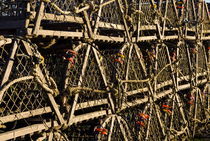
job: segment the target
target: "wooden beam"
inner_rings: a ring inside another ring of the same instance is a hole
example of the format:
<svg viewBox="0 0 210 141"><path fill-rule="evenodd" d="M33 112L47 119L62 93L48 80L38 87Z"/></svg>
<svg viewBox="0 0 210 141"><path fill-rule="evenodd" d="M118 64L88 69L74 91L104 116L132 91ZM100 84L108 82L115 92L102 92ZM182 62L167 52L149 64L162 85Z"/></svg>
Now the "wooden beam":
<svg viewBox="0 0 210 141"><path fill-rule="evenodd" d="M148 90L148 88L146 87L144 88L142 88L126 92L127 96L128 96L140 93L147 92ZM173 84L172 80L169 80L165 81L159 84L157 84L157 89L164 88L162 87L168 86ZM178 78L178 82L182 82L181 81L186 79L190 79L190 76L188 75L184 76ZM198 73L198 78L200 76L204 76L208 74L205 72L203 73Z"/></svg>
<svg viewBox="0 0 210 141"><path fill-rule="evenodd" d="M22 136L33 133L35 132L49 129L52 125L52 122L48 122L46 123L39 124L35 124L22 128L21 128L14 130L6 132L0 134L0 140L3 141L16 138ZM58 124L55 120L53 124L54 126L58 126Z"/></svg>
<svg viewBox="0 0 210 141"><path fill-rule="evenodd" d="M98 12L97 17L95 21L93 33L96 34L98 30L99 24L100 19L102 11L102 6L100 6ZM104 0L100 0L100 4L103 3Z"/></svg>
<svg viewBox="0 0 210 141"><path fill-rule="evenodd" d="M33 34L37 34L37 33L40 28L41 22L44 12L44 7L45 9L44 2L41 2L38 13L36 13L36 17L35 24L33 31Z"/></svg>
<svg viewBox="0 0 210 141"><path fill-rule="evenodd" d="M8 38L4 38L3 40L0 40L0 48L2 45L11 44L12 43L12 39Z"/></svg>
<svg viewBox="0 0 210 141"><path fill-rule="evenodd" d="M148 97L146 97L142 99L138 99L134 101L130 102L128 102L124 103L121 110L123 110L129 107L130 108L134 106L135 106L148 102L149 98L148 100ZM155 101L163 97L164 97L173 92L173 90L171 89L167 90L166 90L156 94ZM181 90L189 89L190 88L190 84L183 84L185 85L180 85L178 88L179 92ZM207 79L204 79L198 82L200 83L197 84L201 85L207 82Z"/></svg>
<svg viewBox="0 0 210 141"><path fill-rule="evenodd" d="M166 35L165 34L166 23L166 19L168 11L168 1L170 0L166 0L166 3L165 8L166 6L164 13L164 18L162 32L162 36ZM171 10L170 12L172 12Z"/></svg>
<svg viewBox="0 0 210 141"><path fill-rule="evenodd" d="M69 125L73 125L72 124L81 122L92 119L107 115L110 111L111 110L106 111L108 110L101 110L103 111L98 111L89 113L76 116L74 116L69 124Z"/></svg>
<svg viewBox="0 0 210 141"><path fill-rule="evenodd" d="M120 118L117 116L116 117L117 121L119 125L121 132L123 136L123 139L121 140L128 141L128 135L126 135L126 132L124 127L122 123L121 122Z"/></svg>
<svg viewBox="0 0 210 141"><path fill-rule="evenodd" d="M104 70L100 61L97 50L94 48L93 49L94 55L97 62L98 67L100 71L100 73L102 77L105 87L106 85L106 90L109 91L111 90L109 90L107 81ZM110 92L108 94L108 98L113 114L115 110L115 105L112 97Z"/></svg>
<svg viewBox="0 0 210 141"><path fill-rule="evenodd" d="M37 109L24 112L19 113L6 116L2 117L0 117L0 120L3 124L9 122L14 122L14 121L22 119L31 117L44 114L52 112L51 108L49 107L43 107L45 108L41 108Z"/></svg>
<svg viewBox="0 0 210 141"><path fill-rule="evenodd" d="M17 40L15 40L11 51L10 54L8 61L7 66L5 71L1 82L0 85L1 86L7 81L8 81L10 75L14 62L15 56L18 46L19 41ZM1 100L3 95L0 96L0 102Z"/></svg>
<svg viewBox="0 0 210 141"><path fill-rule="evenodd" d="M66 37L76 37L80 38L83 37L83 33L81 32L73 32L69 31L71 32L65 31L61 31L47 30L38 30L36 34L37 36L41 35L39 36L51 36ZM28 35L32 35L32 30L33 29L29 28L27 30Z"/></svg>
<svg viewBox="0 0 210 141"><path fill-rule="evenodd" d="M42 19L43 20L61 21L66 22L73 23L84 24L84 22L82 18L82 17L73 16L65 15L58 15L47 13L45 13ZM122 24L118 24L110 23L106 22L98 21L98 26L99 28L103 28L117 30L125 30L124 26ZM156 27L153 25L142 25L141 27L140 25L140 30L156 30ZM31 12L31 19L34 19L35 18L36 12ZM171 30L178 30L175 28L173 29ZM93 21L93 24L95 24L95 21ZM165 29L169 30L168 28Z"/></svg>
<svg viewBox="0 0 210 141"><path fill-rule="evenodd" d="M114 127L115 118L117 117L114 116L112 117L111 118L111 123L109 132L108 137L108 141L111 141L113 131Z"/></svg>
<svg viewBox="0 0 210 141"><path fill-rule="evenodd" d="M92 29L90 21L90 18L87 12L88 11L83 11L83 15L86 27L87 27L87 31L86 32L88 33L88 37L92 39L94 39L94 35Z"/></svg>
<svg viewBox="0 0 210 141"><path fill-rule="evenodd" d="M83 80L86 70L88 63L88 59L90 56L89 57L91 49L91 48L92 47L88 46L86 51L85 53L84 60L82 65L82 69L81 73L79 77L78 86L81 86L83 81ZM74 97L74 98L71 108L70 112L68 114L68 119L67 123L69 127L72 122L72 118L73 119L76 108L77 102L78 102L79 94L78 92Z"/></svg>
<svg viewBox="0 0 210 141"><path fill-rule="evenodd" d="M128 26L127 22L125 18L126 14L125 16L124 10L122 6L122 1L120 0L116 0L118 5L122 20L123 20L123 24L125 29L126 36L128 40L128 42L131 42L131 37Z"/></svg>
<svg viewBox="0 0 210 141"><path fill-rule="evenodd" d="M44 13L42 20L47 20L58 21L69 22L83 24L84 22L82 18L80 17L75 16L63 15L59 15L47 13ZM36 14L36 12L31 12L31 19L34 19Z"/></svg>
<svg viewBox="0 0 210 141"><path fill-rule="evenodd" d="M108 104L108 100L106 99L101 99L97 100L89 101L81 103L77 103L76 107L76 111L77 110L93 107L96 106L105 105L103 104Z"/></svg>
<svg viewBox="0 0 210 141"><path fill-rule="evenodd" d="M104 22L99 21L98 23L98 27L103 28L111 29L116 30L125 30L123 25L110 23Z"/></svg>

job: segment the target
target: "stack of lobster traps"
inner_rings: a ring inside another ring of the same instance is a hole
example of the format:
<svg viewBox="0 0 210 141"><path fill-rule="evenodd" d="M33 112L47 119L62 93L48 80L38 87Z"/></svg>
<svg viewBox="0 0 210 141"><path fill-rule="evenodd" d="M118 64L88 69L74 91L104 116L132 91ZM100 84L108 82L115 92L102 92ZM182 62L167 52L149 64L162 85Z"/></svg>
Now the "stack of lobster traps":
<svg viewBox="0 0 210 141"><path fill-rule="evenodd" d="M0 140L73 140L93 141L100 140L116 141L155 140L178 140L191 138L208 131L210 104L209 64L210 60L210 17L207 5L204 0L0 0Z"/></svg>

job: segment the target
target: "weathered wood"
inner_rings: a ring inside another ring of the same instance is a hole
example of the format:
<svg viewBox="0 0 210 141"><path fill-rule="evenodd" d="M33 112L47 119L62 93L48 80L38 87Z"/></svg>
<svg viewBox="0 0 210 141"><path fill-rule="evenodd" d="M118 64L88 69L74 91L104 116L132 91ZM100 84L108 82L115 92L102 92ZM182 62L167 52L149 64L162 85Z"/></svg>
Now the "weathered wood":
<svg viewBox="0 0 210 141"><path fill-rule="evenodd" d="M83 79L83 78L85 74L86 68L88 64L88 60L91 48L90 47L89 45L86 51L84 61L83 63L81 75L80 74L79 79L78 86L81 86ZM71 125L74 115L74 114L76 107L79 96L79 94L76 94L74 98L74 101L73 101L71 109L68 116L68 122L67 120L68 125Z"/></svg>
<svg viewBox="0 0 210 141"><path fill-rule="evenodd" d="M203 4L205 5L205 9L207 14L208 19L210 20L210 16L208 8L207 3Z"/></svg>
<svg viewBox="0 0 210 141"><path fill-rule="evenodd" d="M96 34L98 30L99 24L100 19L102 11L102 6L100 6L98 12L98 13L94 26L94 31L93 29L94 34ZM104 0L100 0L100 4L103 3Z"/></svg>
<svg viewBox="0 0 210 141"><path fill-rule="evenodd" d="M0 40L0 47L4 45L12 43L12 39L8 38L4 38L3 40Z"/></svg>
<svg viewBox="0 0 210 141"><path fill-rule="evenodd" d="M47 13L44 13L43 18L42 16L42 20L46 20L59 21L63 21L72 23L76 23L83 24L84 22L82 18L82 17L73 16L67 15L59 15ZM29 18L33 19L35 18L36 12L31 12L31 17Z"/></svg>
<svg viewBox="0 0 210 141"><path fill-rule="evenodd" d="M69 123L69 125L71 125L75 123L75 124L81 122L96 118L107 115L108 112L109 114L109 111L105 110L101 110L103 111L98 111L94 112L81 115L76 116L75 115Z"/></svg>
<svg viewBox="0 0 210 141"><path fill-rule="evenodd" d="M121 122L120 118L117 116L116 118L118 123L120 127L121 132L123 136L123 140L126 141L128 141L128 137L126 136L128 136L125 131L125 129Z"/></svg>
<svg viewBox="0 0 210 141"><path fill-rule="evenodd" d="M131 42L131 37L128 26L127 22L125 18L126 14L125 16L124 10L123 12L122 1L121 0L117 0L117 2L121 15L121 17L123 21L124 29L125 27L126 36L128 40L128 42Z"/></svg>
<svg viewBox="0 0 210 141"><path fill-rule="evenodd" d="M112 136L113 132L115 119L117 117L113 116L111 119L110 131L109 132L108 137L108 141L111 141Z"/></svg>
<svg viewBox="0 0 210 141"><path fill-rule="evenodd" d="M44 6L45 8L44 2L41 2L38 13L36 13L37 15L36 14L36 18L35 22L36 20L35 25L33 30L33 34L37 34L37 33L39 30L41 23L42 18L44 13Z"/></svg>
<svg viewBox="0 0 210 141"><path fill-rule="evenodd" d="M19 137L25 135L30 134L35 132L49 129L52 125L52 123L51 122L47 122L45 123L39 124L35 124L28 126L18 129L10 131L3 133L0 134L0 140L2 141L11 139ZM55 120L53 124L54 126L58 126L58 124Z"/></svg>
<svg viewBox="0 0 210 141"><path fill-rule="evenodd" d="M38 30L36 33L37 37L38 35L43 36L51 36L66 37L81 37L79 38L83 37L83 33L81 32L75 32L61 31L47 30ZM28 35L32 35L32 30L33 29L29 28L27 30ZM87 35L88 34L84 35L87 36Z"/></svg>
<svg viewBox="0 0 210 141"><path fill-rule="evenodd" d="M103 105L108 104L108 100L106 99L98 99L100 100L95 100L81 103L77 103L76 107L76 111L77 110L88 108L92 108L91 107Z"/></svg>
<svg viewBox="0 0 210 141"><path fill-rule="evenodd" d="M93 33L90 21L87 11L83 11L84 19L85 23L87 27L87 31L89 38L94 39L94 33Z"/></svg>
<svg viewBox="0 0 210 141"><path fill-rule="evenodd" d="M63 21L67 22L72 23L84 24L84 22L82 18L82 17L73 16L67 15L58 15L47 13L45 13L42 19L42 20ZM99 28L105 28L115 30L125 30L123 25L119 24L110 23L106 22L98 21L99 22L92 21L92 22L94 26L97 22ZM153 25L141 25L139 29L142 30L154 30L157 28ZM36 12L31 12L31 19L34 19L36 14ZM166 30L177 30L176 28L170 29L166 28Z"/></svg>
<svg viewBox="0 0 210 141"><path fill-rule="evenodd" d="M52 111L50 107L43 107L45 108L41 108L37 109L24 112L19 113L6 116L2 117L0 117L0 121L3 123L11 122L22 119L29 118L35 116L44 114L52 112Z"/></svg>
<svg viewBox="0 0 210 141"><path fill-rule="evenodd" d="M15 40L11 51L10 56L8 61L7 66L2 79L0 84L2 84L0 86L2 86L5 82L9 80L9 78L14 62L15 56L18 46L19 41L17 40ZM0 102L1 100L3 95L0 96Z"/></svg>
<svg viewBox="0 0 210 141"><path fill-rule="evenodd" d="M108 93L108 91L103 90L99 90L85 87L68 87L68 91L70 92L74 92L77 91L75 92L82 91L90 91L94 93Z"/></svg>
<svg viewBox="0 0 210 141"><path fill-rule="evenodd" d="M132 102L127 102L124 104L123 105L121 109L122 110L127 108L131 108L131 107L145 103L149 101L148 97L146 97L142 99L138 99ZM173 89L168 89L170 90L166 90L156 94L155 100L157 100L164 97L173 92ZM187 89L189 89L191 85L189 84L183 84L185 85L180 85L178 88L179 91ZM207 81L207 79L202 79L204 80L200 81L199 85L205 84Z"/></svg>
<svg viewBox="0 0 210 141"><path fill-rule="evenodd" d="M98 54L97 55L97 51L94 47L93 50L98 66L100 71L100 73L103 79L104 85L106 86L106 90L109 91L108 85L105 74L103 67L102 69L102 64L101 64ZM108 99L113 113L115 111L115 107L110 91L108 94Z"/></svg>

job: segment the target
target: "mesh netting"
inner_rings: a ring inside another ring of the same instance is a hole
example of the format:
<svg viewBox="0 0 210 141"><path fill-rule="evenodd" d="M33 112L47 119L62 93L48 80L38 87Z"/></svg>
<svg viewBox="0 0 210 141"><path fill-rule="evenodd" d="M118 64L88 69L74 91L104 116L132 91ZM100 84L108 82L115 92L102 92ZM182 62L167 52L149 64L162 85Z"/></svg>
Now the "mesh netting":
<svg viewBox="0 0 210 141"><path fill-rule="evenodd" d="M207 60L206 56L206 52L204 46L199 46L198 49L198 57L199 55L198 59L198 63L199 61L198 66L198 72L206 72L207 69L206 58Z"/></svg>
<svg viewBox="0 0 210 141"><path fill-rule="evenodd" d="M43 89L33 80L31 80L26 81L22 81L13 85L5 92L1 102L1 107L4 107L1 112L1 117L6 116L12 114L19 113L36 109L45 107L46 105L47 107L46 99L45 101L44 94L45 94Z"/></svg>
<svg viewBox="0 0 210 141"><path fill-rule="evenodd" d="M188 65L190 64L188 63L189 61L187 57L187 49L184 47L180 47L179 52L180 59L179 66L180 70L183 74L184 75L190 74L189 73L190 71Z"/></svg>
<svg viewBox="0 0 210 141"><path fill-rule="evenodd" d="M6 116L15 114L20 113L20 118L24 118L24 113L22 116L21 113L34 110L43 108L40 114L45 113L45 109L43 109L49 105L47 100L46 99L46 93L44 89L39 85L33 77L32 78L24 79L23 78L27 77L31 77L31 75L33 75L34 64L32 62L32 56L28 56L24 47L21 43L22 42L18 42L18 46L17 50L15 54L14 62L9 79L3 86L3 88L8 85L10 86L4 91L3 96L0 103L1 110L1 114L0 117L3 117L2 118ZM1 47L3 53L2 58L3 62L8 61L10 60L8 59L10 54L6 53L5 47L9 48L8 46L4 46L4 47ZM14 119L10 119L10 121L17 120L18 120L18 117L13 116ZM15 83L12 82L17 80L18 79L23 79L21 80L20 80ZM31 113L29 117L34 115ZM8 84L13 83L12 86ZM1 76L3 75L2 73Z"/></svg>
<svg viewBox="0 0 210 141"><path fill-rule="evenodd" d="M11 48L10 45L4 45L0 47L0 80L2 80L3 74L6 68L7 62L9 58L9 53Z"/></svg>
<svg viewBox="0 0 210 141"><path fill-rule="evenodd" d="M142 5L141 10L143 13L140 17L142 26L143 25L147 25L153 23L153 19L154 21L153 17L154 11L153 12L152 7L149 0L142 0Z"/></svg>
<svg viewBox="0 0 210 141"><path fill-rule="evenodd" d="M159 83L163 82L167 80L170 80L171 79L170 74L171 74L170 67L165 68L165 70L164 68L168 63L169 65L169 61L166 49L167 48L163 47L159 49L158 54L158 58L157 56L158 62L158 71L157 73L163 69L164 69L161 73L160 74L157 78L157 82Z"/></svg>
<svg viewBox="0 0 210 141"><path fill-rule="evenodd" d="M119 11L120 10L116 10L116 7L118 7L116 2L114 2L110 4L103 7L101 15L101 21L111 23L118 24L122 24L121 15Z"/></svg>

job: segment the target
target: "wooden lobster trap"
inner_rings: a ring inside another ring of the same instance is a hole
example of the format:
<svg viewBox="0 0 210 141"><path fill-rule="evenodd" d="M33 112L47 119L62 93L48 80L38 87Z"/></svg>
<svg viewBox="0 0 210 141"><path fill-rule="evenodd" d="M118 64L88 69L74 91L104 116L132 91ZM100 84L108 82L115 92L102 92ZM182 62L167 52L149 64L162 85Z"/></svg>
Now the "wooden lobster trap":
<svg viewBox="0 0 210 141"><path fill-rule="evenodd" d="M167 140L180 139L184 137L193 137L199 129L199 125L205 126L208 121L209 111L209 74L207 50L210 38L209 25L210 18L206 3L202 0L130 0L12 0L1 0L0 5L0 40L0 140L18 139L27 140L107 140Z"/></svg>

